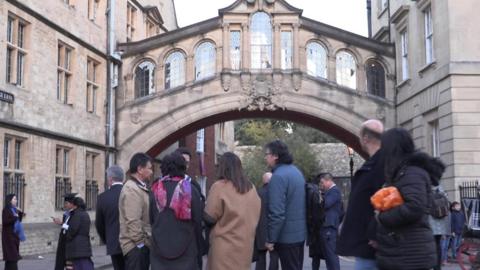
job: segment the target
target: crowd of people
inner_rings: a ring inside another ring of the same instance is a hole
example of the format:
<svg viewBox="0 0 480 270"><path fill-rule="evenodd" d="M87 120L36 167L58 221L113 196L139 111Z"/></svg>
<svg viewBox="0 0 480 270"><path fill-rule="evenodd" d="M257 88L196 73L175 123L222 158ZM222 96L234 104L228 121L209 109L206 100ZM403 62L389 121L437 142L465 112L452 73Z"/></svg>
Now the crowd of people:
<svg viewBox="0 0 480 270"><path fill-rule="evenodd" d="M306 181L301 171L297 168L286 144L278 139L264 146L265 162L269 169L263 176L262 186L257 189L247 178L238 155L230 152L223 154L218 161L217 180L212 184L207 197L203 195L199 184L186 173L191 156L188 149L180 148L164 157L161 164L162 176L152 181L152 160L146 153L137 153L131 158L127 174L118 166L111 166L106 172L109 189L98 196L95 223L96 229L110 256L115 270L198 270L203 268L204 255L208 257L206 267L210 270L246 270L251 268L252 261L256 261L256 270L269 269L298 270L303 268L305 243L309 246L312 269L318 270L323 259L328 270L340 270L339 256L355 257L354 270L407 270L440 269L448 258L447 251L451 247L453 259L462 240L462 232L465 220L459 203L445 204L446 195L439 183L446 166L439 160L416 150L412 137L406 129L396 128L385 131L379 120L367 120L360 128L359 140L363 150L369 157L353 176L347 206L345 211L340 190L335 184L333 174L323 172ZM65 196L63 219L53 218L53 222L61 227L58 244L55 269L94 270L90 240L90 221L83 199L73 193ZM21 222L24 213L18 208L15 193L7 197L2 215L2 241L5 269L17 269L20 241L25 239ZM396 188L402 198L400 206L377 210L371 202L371 197L384 187Z"/></svg>

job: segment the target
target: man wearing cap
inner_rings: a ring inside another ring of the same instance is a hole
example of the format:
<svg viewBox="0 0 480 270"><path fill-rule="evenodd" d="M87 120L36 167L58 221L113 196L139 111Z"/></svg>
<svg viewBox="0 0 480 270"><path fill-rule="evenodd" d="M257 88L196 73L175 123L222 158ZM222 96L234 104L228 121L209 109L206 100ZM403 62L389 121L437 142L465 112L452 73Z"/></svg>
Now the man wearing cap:
<svg viewBox="0 0 480 270"><path fill-rule="evenodd" d="M59 237L56 254L55 270L64 270L66 261L65 255L66 233L64 227L67 223L70 217L70 211L74 208L73 201L77 193L69 193L64 196L64 208L65 212L64 212L62 220L58 218L52 218L54 223L62 226Z"/></svg>
<svg viewBox="0 0 480 270"><path fill-rule="evenodd" d="M123 186L124 172L122 168L116 165L113 165L108 168L106 172L109 189L99 195L98 194L97 203L95 225L102 242L106 244L107 254L111 256L113 266L114 270L125 270L125 263L119 241L119 211L118 204L121 191Z"/></svg>

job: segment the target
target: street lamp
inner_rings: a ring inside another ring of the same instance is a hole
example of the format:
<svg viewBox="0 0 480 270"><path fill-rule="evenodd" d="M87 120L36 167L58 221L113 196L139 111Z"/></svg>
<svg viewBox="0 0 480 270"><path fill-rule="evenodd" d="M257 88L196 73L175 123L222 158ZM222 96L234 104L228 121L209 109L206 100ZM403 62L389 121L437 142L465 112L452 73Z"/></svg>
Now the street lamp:
<svg viewBox="0 0 480 270"><path fill-rule="evenodd" d="M350 179L354 178L353 177L353 171L354 163L353 159L354 151L351 147L347 146L347 153L349 156L350 160L349 164L350 168Z"/></svg>

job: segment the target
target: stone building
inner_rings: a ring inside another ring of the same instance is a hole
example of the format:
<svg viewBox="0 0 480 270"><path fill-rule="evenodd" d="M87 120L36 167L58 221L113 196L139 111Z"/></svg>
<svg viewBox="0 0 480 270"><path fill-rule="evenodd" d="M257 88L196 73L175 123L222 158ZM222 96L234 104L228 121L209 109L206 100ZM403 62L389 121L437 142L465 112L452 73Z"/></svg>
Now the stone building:
<svg viewBox="0 0 480 270"><path fill-rule="evenodd" d="M451 198L459 199L458 193L453 193L463 181L480 180L480 49L478 41L480 37L479 19L477 15L480 4L477 0L449 1L419 0L415 1L405 0L371 0L371 32L374 39L395 44L396 56L396 78L395 83L396 123L412 132L417 146L433 155L441 158L448 166L442 182L444 188L450 191Z"/></svg>

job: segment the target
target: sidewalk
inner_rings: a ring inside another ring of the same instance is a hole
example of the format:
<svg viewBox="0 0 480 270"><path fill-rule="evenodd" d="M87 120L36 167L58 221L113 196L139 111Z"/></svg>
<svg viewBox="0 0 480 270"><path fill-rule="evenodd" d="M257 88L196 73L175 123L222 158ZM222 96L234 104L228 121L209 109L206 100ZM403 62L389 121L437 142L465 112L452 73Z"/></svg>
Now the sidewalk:
<svg viewBox="0 0 480 270"><path fill-rule="evenodd" d="M49 253L47 254L26 256L18 262L18 270L51 270L54 268L55 260L55 253ZM111 260L110 256L107 256L105 246L96 246L92 247L93 256L92 259L94 263L95 269L100 270L105 270L111 268ZM4 269L4 263L2 260L0 263L0 269Z"/></svg>

